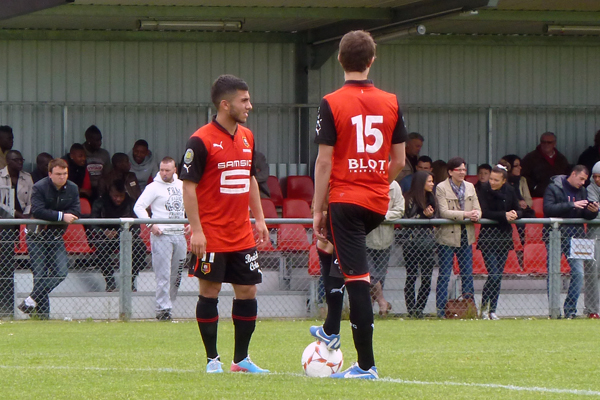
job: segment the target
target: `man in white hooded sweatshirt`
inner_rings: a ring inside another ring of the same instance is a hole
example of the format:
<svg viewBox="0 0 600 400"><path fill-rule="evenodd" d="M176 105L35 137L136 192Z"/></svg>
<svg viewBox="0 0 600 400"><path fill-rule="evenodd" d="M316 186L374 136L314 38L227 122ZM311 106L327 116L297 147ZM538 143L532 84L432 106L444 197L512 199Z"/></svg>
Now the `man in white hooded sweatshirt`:
<svg viewBox="0 0 600 400"><path fill-rule="evenodd" d="M172 304L176 297L180 278L186 256L187 246L184 234L184 224L151 224L151 243L152 263L155 274L156 286L156 318L161 321L171 321ZM182 182L176 174L175 159L166 156L160 163L160 169L153 182L148 184L134 206L134 211L139 218L149 218L147 209L150 205L153 219L185 219L185 213L183 199Z"/></svg>

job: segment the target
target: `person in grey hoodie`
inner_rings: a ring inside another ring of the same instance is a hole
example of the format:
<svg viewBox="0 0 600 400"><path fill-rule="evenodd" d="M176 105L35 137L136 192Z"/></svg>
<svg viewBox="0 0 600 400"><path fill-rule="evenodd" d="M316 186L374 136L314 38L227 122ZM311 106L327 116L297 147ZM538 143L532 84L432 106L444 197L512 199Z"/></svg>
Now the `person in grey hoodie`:
<svg viewBox="0 0 600 400"><path fill-rule="evenodd" d="M172 319L171 311L176 297L187 252L187 245L184 233L184 224L151 224L151 243L152 263L155 274L156 286L156 318L160 321L168 321ZM151 207L153 219L185 219L185 213L183 199L183 183L176 174L175 160L166 156L161 162L160 169L153 182L146 187L134 206L134 211L138 218L149 218L146 208Z"/></svg>
<svg viewBox="0 0 600 400"><path fill-rule="evenodd" d="M141 139L136 141L132 149L128 154L131 165L130 171L136 175L140 188L143 191L149 182L159 171L158 166L153 153L149 150L149 146L146 140Z"/></svg>
<svg viewBox="0 0 600 400"><path fill-rule="evenodd" d="M584 263L584 312L589 318L596 319L600 319L600 294L598 278L598 260L586 260ZM593 165L589 187L587 187L588 201L593 202L600 202L600 161ZM596 246L598 246L598 241L600 238L600 225L589 225L588 236L592 239L596 239ZM595 218L600 220L600 214Z"/></svg>

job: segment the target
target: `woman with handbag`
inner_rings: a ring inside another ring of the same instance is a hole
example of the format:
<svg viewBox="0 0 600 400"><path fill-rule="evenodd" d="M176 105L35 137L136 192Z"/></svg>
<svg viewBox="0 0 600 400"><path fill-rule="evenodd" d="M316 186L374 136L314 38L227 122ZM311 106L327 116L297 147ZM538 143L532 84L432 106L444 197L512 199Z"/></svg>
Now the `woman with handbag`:
<svg viewBox="0 0 600 400"><path fill-rule="evenodd" d="M448 297L448 289L450 276L452 271L454 254L457 258L460 272L462 295L465 300L472 300L474 294L472 252L472 245L475 241L475 232L473 224L453 224L440 226L436 234L436 240L439 245L438 249L439 263L439 274L436 289L436 305L438 317L445 318L445 310ZM481 217L481 210L474 186L465 180L467 170L464 159L457 157L448 160L447 167L449 178L438 184L435 191L440 217L455 221L461 221L468 220L476 223Z"/></svg>
<svg viewBox="0 0 600 400"><path fill-rule="evenodd" d="M483 288L481 310L481 317L485 319L498 320L499 318L496 314L496 310L501 287L501 283L508 252L513 249L512 228L510 222L522 217L523 210L520 206L518 196L514 188L507 182L508 174L505 166L500 165L493 167L488 183L481 186L478 195L482 211L482 217L496 221L499 224L489 225L482 225L478 241L476 246L482 253L488 276Z"/></svg>
<svg viewBox="0 0 600 400"><path fill-rule="evenodd" d="M431 289L432 274L435 263L433 255L436 247L433 226L429 225L406 226L405 241L403 248L403 252L406 268L406 280L404 289L405 301L409 317L418 318L423 318L423 314ZM433 192L434 186L434 177L432 173L427 171L417 171L413 177L410 189L405 195L405 201L406 205L405 218L416 219L431 219L436 217L438 209L435 196ZM416 296L416 281L419 275L420 268L421 284Z"/></svg>

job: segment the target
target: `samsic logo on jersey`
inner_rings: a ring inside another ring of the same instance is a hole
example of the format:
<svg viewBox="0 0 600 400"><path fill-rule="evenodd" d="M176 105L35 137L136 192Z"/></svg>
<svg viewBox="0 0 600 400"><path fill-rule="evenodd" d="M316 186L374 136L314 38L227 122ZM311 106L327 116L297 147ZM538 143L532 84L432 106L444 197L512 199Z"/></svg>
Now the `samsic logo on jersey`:
<svg viewBox="0 0 600 400"><path fill-rule="evenodd" d="M235 160L233 161L221 162L217 164L217 168L220 169L232 168L236 167L250 167L252 162L252 160Z"/></svg>
<svg viewBox="0 0 600 400"><path fill-rule="evenodd" d="M350 172L363 173L367 172L368 173L372 172L379 173L384 173L387 162L384 160L362 159L348 159L349 167Z"/></svg>

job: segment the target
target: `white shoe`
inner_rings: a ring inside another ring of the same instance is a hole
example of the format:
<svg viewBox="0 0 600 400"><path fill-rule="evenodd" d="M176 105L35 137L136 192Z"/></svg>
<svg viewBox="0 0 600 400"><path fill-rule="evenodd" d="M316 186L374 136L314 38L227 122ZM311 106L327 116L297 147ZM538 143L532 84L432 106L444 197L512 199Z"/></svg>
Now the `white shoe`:
<svg viewBox="0 0 600 400"><path fill-rule="evenodd" d="M483 311L481 314L481 318L484 320L489 320L492 313L488 313L487 311Z"/></svg>
<svg viewBox="0 0 600 400"><path fill-rule="evenodd" d="M500 319L496 314L495 312L490 312L489 315L489 319L492 320L500 320Z"/></svg>

